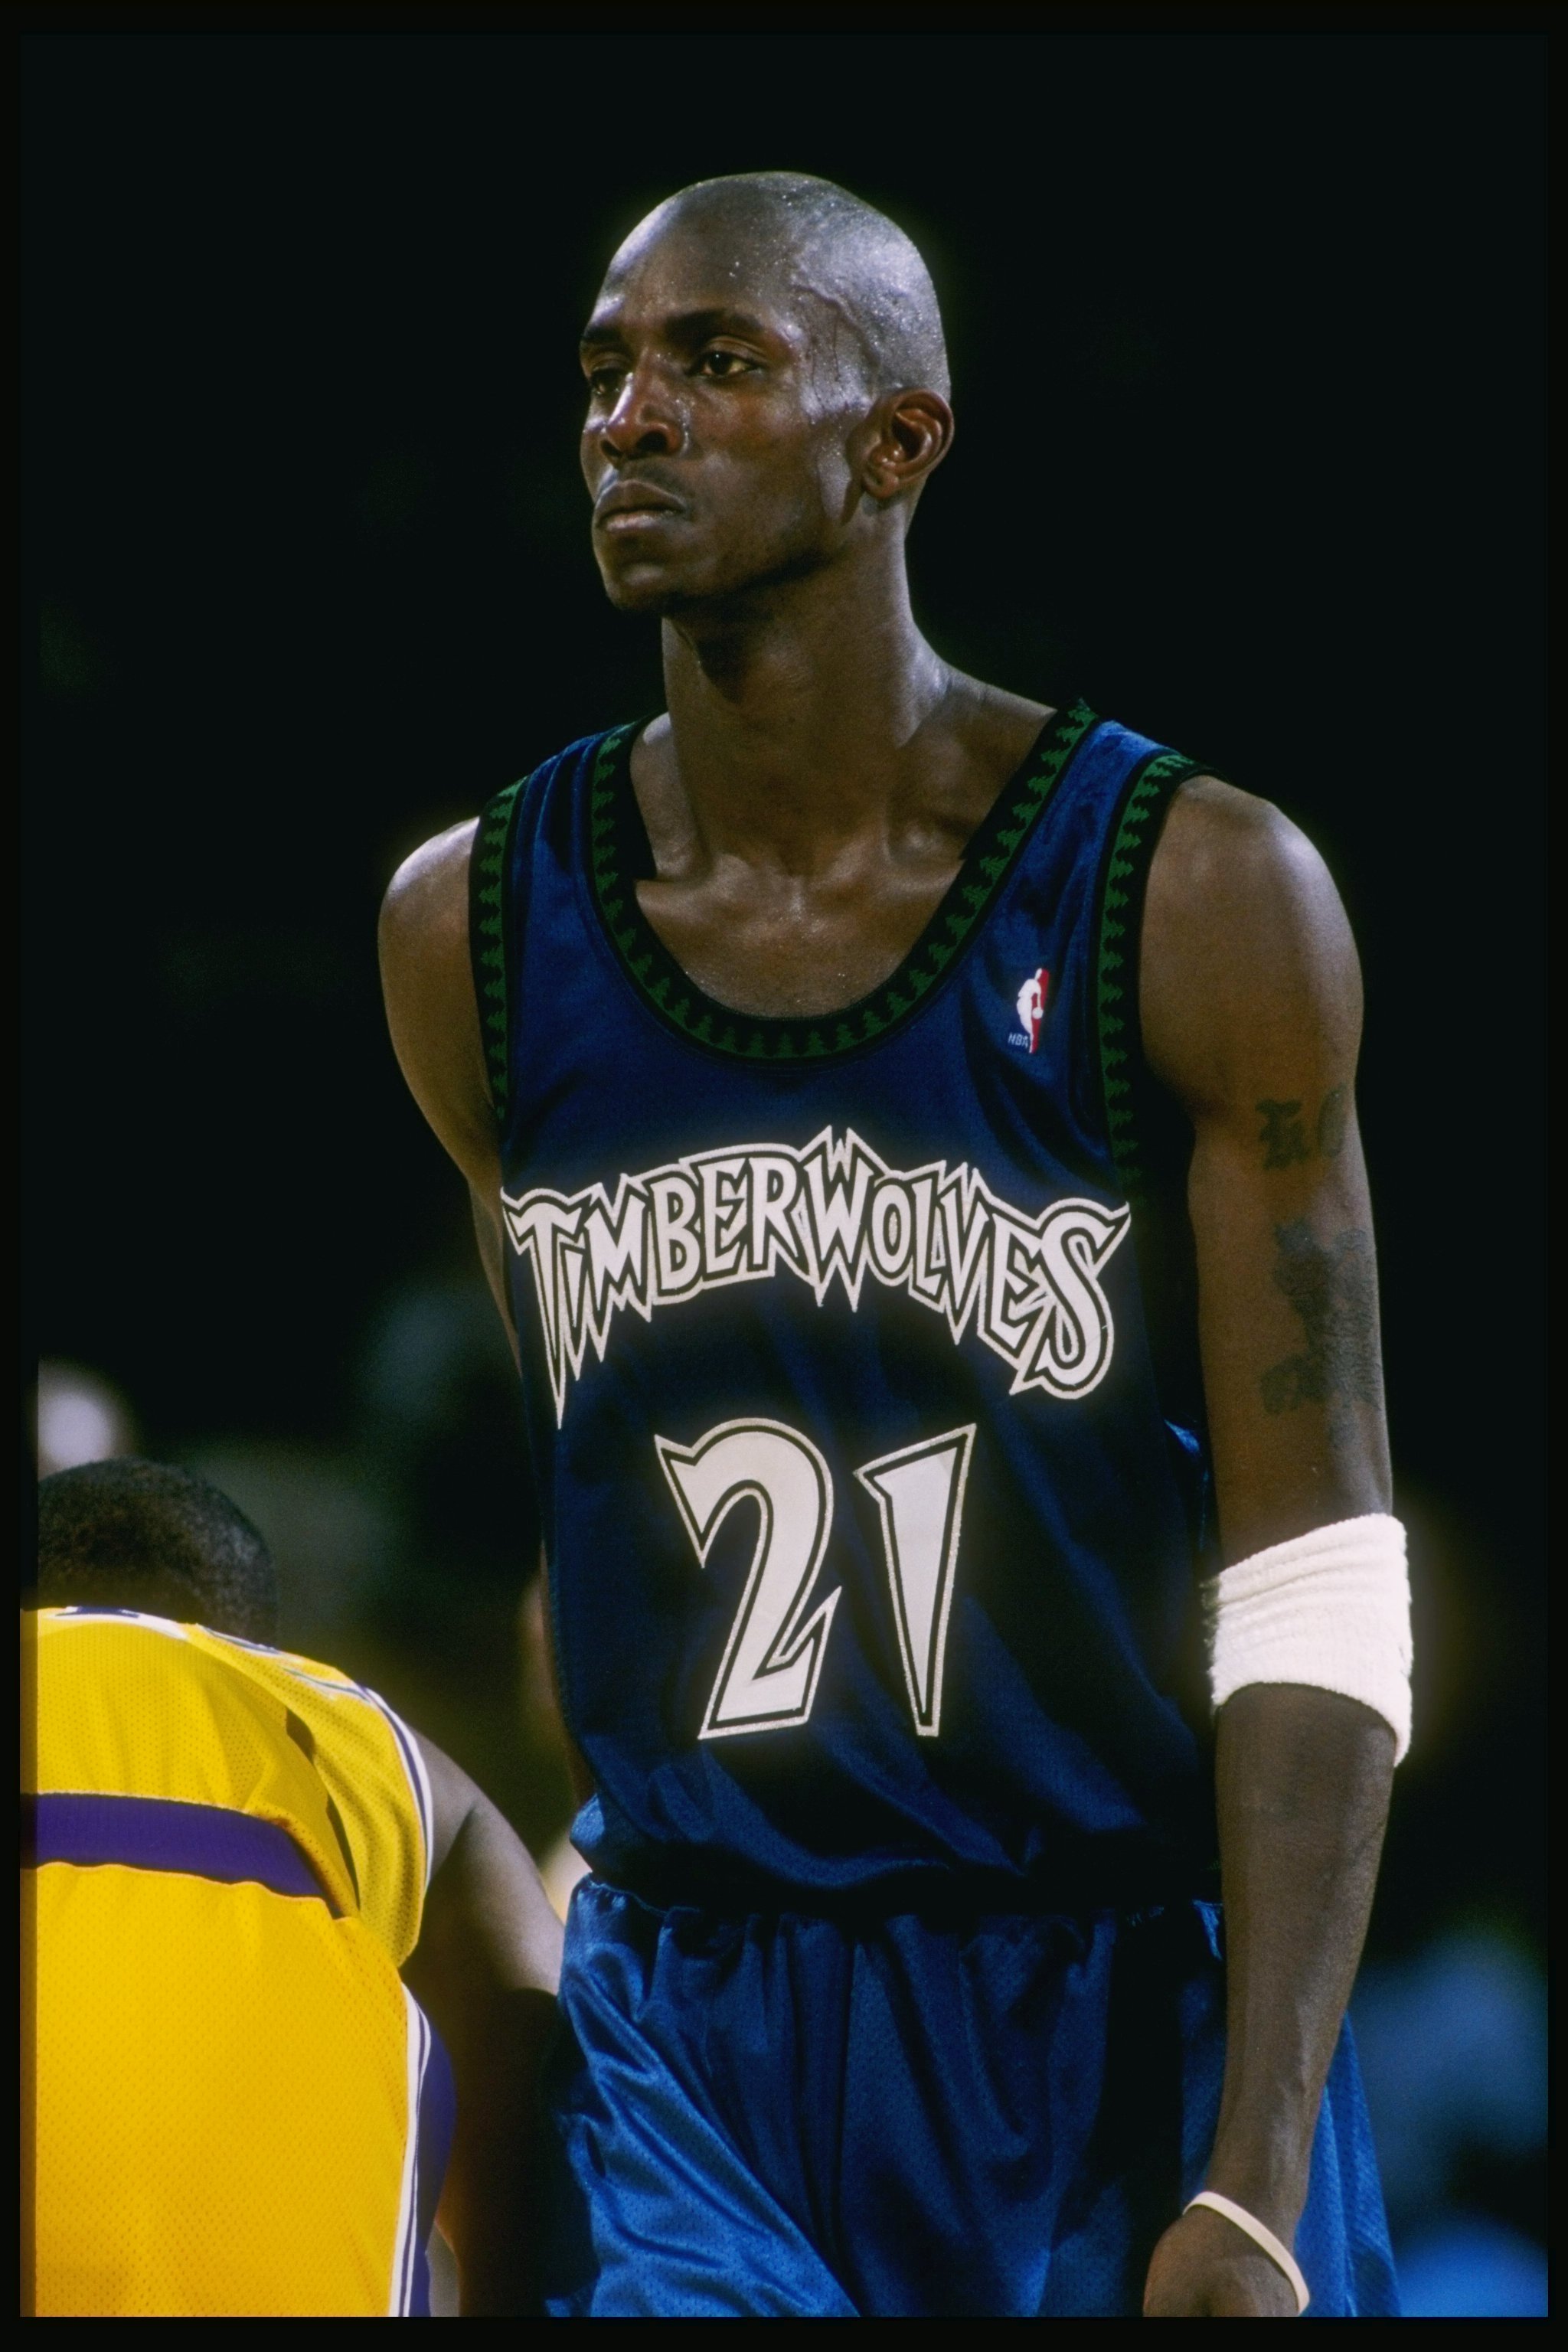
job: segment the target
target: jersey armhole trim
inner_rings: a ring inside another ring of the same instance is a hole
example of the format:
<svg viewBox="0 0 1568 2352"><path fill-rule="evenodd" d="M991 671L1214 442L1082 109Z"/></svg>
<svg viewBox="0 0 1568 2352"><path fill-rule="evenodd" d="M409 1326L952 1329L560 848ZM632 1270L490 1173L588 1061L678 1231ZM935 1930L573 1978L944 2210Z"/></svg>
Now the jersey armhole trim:
<svg viewBox="0 0 1568 2352"><path fill-rule="evenodd" d="M423 1843L423 1892L427 1894L432 1874L434 1844L434 1800L427 1771L416 1738L399 1716L378 1693L363 1687L363 1693L388 1722L410 1786Z"/></svg>
<svg viewBox="0 0 1568 2352"><path fill-rule="evenodd" d="M524 777L507 786L489 802L479 816L469 863L469 945L480 1038L492 1106L498 1124L504 1127L509 1108L514 954L510 930L510 893L505 884L518 813L529 778Z"/></svg>
<svg viewBox="0 0 1568 2352"><path fill-rule="evenodd" d="M1142 929L1150 866L1171 801L1181 783L1207 772L1203 764L1169 749L1155 751L1135 768L1126 788L1102 868L1095 931L1095 1012L1102 1099L1108 1141L1120 1184L1130 1200L1136 1201L1147 1193L1151 1175L1136 1107L1142 1071L1141 1023L1138 1000Z"/></svg>

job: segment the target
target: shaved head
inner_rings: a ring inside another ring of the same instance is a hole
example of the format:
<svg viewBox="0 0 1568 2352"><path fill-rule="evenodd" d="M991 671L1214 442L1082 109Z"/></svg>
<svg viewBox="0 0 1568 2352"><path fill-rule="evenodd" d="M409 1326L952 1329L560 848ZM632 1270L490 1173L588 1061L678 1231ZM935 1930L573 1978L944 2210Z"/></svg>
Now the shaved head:
<svg viewBox="0 0 1568 2352"><path fill-rule="evenodd" d="M612 268L628 261L675 227L696 229L733 246L733 271L759 261L785 278L797 297L815 297L835 315L841 331L834 340L842 360L858 357L872 392L922 386L949 396L950 374L939 304L930 273L914 242L889 217L837 184L804 173L760 171L699 182L673 194L645 218L624 243Z"/></svg>
<svg viewBox="0 0 1568 2352"><path fill-rule="evenodd" d="M674 194L637 224L613 257L579 345L589 396L579 449L594 505L593 545L608 593L620 609L671 614L719 609L727 599L852 559L866 538L902 541L926 478L952 443L949 369L931 276L909 236L879 210L834 184L800 173L764 171L705 181Z"/></svg>

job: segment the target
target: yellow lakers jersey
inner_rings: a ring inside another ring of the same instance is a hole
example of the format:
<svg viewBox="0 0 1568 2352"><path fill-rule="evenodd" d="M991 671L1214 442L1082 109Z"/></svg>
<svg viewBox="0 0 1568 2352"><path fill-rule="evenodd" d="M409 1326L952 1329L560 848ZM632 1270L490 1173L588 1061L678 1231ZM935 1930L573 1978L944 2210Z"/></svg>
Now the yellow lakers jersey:
<svg viewBox="0 0 1568 2352"><path fill-rule="evenodd" d="M358 1914L398 1966L416 1942L429 1864L431 1800L416 1742L381 1698L329 1665L188 1625L130 1612L52 1608L37 1615L37 1792L95 1794L216 1807L277 1824L303 1850L340 1912Z"/></svg>
<svg viewBox="0 0 1568 2352"><path fill-rule="evenodd" d="M395 1971L417 1941L431 1853L431 1796L416 1742L384 1702L329 1665L136 1612L42 1610L26 1626L36 1697L36 2311L60 2315L406 2315L427 2309L423 2259L452 2116L444 2055Z"/></svg>

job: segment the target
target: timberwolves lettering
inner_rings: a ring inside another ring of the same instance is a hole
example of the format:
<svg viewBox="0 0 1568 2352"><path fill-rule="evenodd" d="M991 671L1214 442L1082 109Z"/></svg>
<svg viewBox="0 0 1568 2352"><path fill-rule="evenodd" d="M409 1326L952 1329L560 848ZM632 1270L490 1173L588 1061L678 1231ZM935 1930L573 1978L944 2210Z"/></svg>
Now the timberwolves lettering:
<svg viewBox="0 0 1568 2352"><path fill-rule="evenodd" d="M569 1195L542 1188L500 1198L514 1250L531 1261L559 1421L590 1342L602 1361L616 1314L629 1307L644 1318L716 1287L789 1274L811 1287L819 1307L836 1279L857 1310L867 1273L946 1318L955 1345L967 1328L1013 1369L1013 1393L1037 1388L1063 1400L1084 1396L1100 1381L1111 1360L1114 1330L1099 1276L1128 1231L1130 1212L1079 1198L1060 1199L1031 1217L998 1199L968 1166L933 1162L911 1172L890 1168L850 1129L837 1141L827 1129L803 1149L767 1143L714 1150Z"/></svg>

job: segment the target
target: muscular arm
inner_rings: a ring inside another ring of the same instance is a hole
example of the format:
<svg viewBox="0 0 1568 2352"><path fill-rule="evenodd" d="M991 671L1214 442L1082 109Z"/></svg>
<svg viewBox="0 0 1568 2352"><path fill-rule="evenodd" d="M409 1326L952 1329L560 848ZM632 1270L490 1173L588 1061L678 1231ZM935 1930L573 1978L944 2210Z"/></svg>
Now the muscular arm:
<svg viewBox="0 0 1568 2352"><path fill-rule="evenodd" d="M434 1869L418 1944L405 1970L408 1982L437 2027L452 2060L457 2096L456 2131L439 2210L439 2222L458 2261L462 2315L519 2315L532 2302L537 2198L534 2180L535 2090L542 2054L553 2021L563 1933L530 1857L506 1821L458 1768L421 1737L435 1805Z"/></svg>
<svg viewBox="0 0 1568 2352"><path fill-rule="evenodd" d="M1276 810L1211 780L1198 780L1177 797L1151 873L1141 976L1145 1048L1152 1071L1180 1100L1194 1129L1188 1204L1198 1254L1200 1341L1226 1564L1325 1524L1390 1507L1370 1207L1352 1096L1361 1014L1359 971L1346 919L1321 860ZM1317 1688L1273 1684L1239 1689L1219 1716L1216 1779L1227 1959L1227 2056L1220 2118L1205 2183L1251 2211L1289 2246L1300 2214L1321 2091L1364 1938L1388 1804L1395 1738L1382 1718L1356 1702ZM1284 2278L1226 2220L1203 2209L1175 2222L1154 2252L1145 2298L1147 2315L1289 2315L1295 2305Z"/></svg>
<svg viewBox="0 0 1568 2352"><path fill-rule="evenodd" d="M437 1139L467 1181L480 1261L515 1357L518 1350L504 1274L508 1241L500 1209L501 1170L497 1129L483 1054L469 950L468 879L476 822L469 820L428 841L400 866L386 894L381 915L379 944L384 996L394 1049L412 1094ZM567 1756L573 1787L579 1804L592 1792L593 1782L576 1746L568 1740Z"/></svg>
<svg viewBox="0 0 1568 2352"><path fill-rule="evenodd" d="M473 985L468 937L468 866L476 825L470 819L427 842L402 865L388 889L381 915L379 944L384 995L394 1049L410 1090L431 1128L468 1183L481 1262L509 1336L513 1338L502 1273L504 1235L500 1222L499 1151Z"/></svg>

